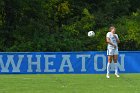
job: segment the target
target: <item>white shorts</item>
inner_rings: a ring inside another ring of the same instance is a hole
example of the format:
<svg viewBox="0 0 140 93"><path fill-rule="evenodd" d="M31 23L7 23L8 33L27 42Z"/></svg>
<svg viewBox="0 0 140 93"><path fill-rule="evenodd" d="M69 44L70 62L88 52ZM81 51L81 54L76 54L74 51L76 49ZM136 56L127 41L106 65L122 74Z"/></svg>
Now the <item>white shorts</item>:
<svg viewBox="0 0 140 93"><path fill-rule="evenodd" d="M107 52L108 57L110 54L110 56L114 55L118 55L118 49L108 49Z"/></svg>

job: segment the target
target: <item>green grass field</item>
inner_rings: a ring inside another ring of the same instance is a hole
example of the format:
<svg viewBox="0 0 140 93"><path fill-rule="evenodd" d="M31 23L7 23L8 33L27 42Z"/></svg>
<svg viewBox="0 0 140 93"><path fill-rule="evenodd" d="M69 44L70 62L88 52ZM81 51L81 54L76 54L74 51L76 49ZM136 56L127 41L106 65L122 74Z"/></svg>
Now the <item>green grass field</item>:
<svg viewBox="0 0 140 93"><path fill-rule="evenodd" d="M38 74L40 75L0 75L0 93L140 93L140 74L123 74L119 75L122 77L118 78L117 78L112 74L110 79L106 79L104 74L100 75L102 74L94 75L70 75L72 74L64 75L42 75Z"/></svg>

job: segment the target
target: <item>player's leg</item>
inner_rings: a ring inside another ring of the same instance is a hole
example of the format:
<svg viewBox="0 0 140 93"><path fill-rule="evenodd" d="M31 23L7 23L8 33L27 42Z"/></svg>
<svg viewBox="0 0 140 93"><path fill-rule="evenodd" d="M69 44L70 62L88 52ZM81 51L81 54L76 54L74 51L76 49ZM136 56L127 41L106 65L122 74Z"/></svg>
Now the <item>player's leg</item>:
<svg viewBox="0 0 140 93"><path fill-rule="evenodd" d="M109 75L110 71L110 68L113 56L109 55L108 56L107 70L107 74Z"/></svg>
<svg viewBox="0 0 140 93"><path fill-rule="evenodd" d="M121 77L118 75L118 64L117 66L118 58L118 51L116 49L114 56L113 54L113 59L115 66L115 74L117 77Z"/></svg>
<svg viewBox="0 0 140 93"><path fill-rule="evenodd" d="M113 56L112 51L113 50L107 50L108 59L107 68L107 72L106 77L109 78L110 78L109 74L110 72L110 68Z"/></svg>

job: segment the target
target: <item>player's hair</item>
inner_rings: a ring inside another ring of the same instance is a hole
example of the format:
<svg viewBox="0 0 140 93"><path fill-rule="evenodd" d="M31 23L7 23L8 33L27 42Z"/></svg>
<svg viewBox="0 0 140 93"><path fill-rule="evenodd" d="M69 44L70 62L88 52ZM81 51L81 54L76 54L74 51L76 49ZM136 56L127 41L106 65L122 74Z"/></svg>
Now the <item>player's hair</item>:
<svg viewBox="0 0 140 93"><path fill-rule="evenodd" d="M109 31L110 31L116 27L112 25L112 26L109 27Z"/></svg>

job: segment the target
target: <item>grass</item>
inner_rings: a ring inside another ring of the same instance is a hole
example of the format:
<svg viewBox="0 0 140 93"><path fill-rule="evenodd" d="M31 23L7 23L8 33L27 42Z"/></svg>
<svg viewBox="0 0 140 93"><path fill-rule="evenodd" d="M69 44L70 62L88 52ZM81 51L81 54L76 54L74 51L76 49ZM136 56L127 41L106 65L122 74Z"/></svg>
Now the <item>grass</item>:
<svg viewBox="0 0 140 93"><path fill-rule="evenodd" d="M117 78L112 74L110 79L106 79L105 76L106 75L101 74L95 75L91 74L93 75L87 74L89 75L79 75L81 74L75 75L71 74L63 75L43 75L37 74L39 75L0 75L0 93L140 93L140 74L123 74L119 75L122 77L118 78Z"/></svg>

